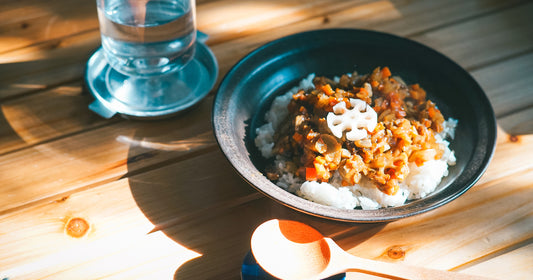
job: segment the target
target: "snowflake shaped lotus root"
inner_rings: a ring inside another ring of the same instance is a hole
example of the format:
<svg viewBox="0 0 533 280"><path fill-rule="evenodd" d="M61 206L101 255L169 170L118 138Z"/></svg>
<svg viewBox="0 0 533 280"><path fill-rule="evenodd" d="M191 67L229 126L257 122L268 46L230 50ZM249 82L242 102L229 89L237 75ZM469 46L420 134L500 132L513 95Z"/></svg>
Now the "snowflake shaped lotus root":
<svg viewBox="0 0 533 280"><path fill-rule="evenodd" d="M346 139L352 141L360 140L366 137L368 132L372 132L375 128L377 124L377 114L372 107L362 100L350 98L349 101L351 105L352 109L348 109L345 102L340 102L333 107L333 112L328 113L327 118L327 124L334 136L341 138L345 130L346 132Z"/></svg>

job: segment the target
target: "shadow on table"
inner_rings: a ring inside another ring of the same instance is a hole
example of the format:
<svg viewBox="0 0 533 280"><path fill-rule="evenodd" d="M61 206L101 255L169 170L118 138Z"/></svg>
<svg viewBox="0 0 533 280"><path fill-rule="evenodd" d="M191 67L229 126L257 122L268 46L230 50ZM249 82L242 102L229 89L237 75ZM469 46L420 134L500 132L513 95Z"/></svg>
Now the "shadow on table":
<svg viewBox="0 0 533 280"><path fill-rule="evenodd" d="M198 121L190 122L191 118L204 118L203 123L209 123L209 108L174 120L175 127L180 127L179 135L171 130L167 131L170 135L163 135L161 129L145 130L138 130L133 139L145 139L163 144L166 150L156 152L168 158L164 163L158 163L154 169L129 178L130 188L137 203L148 219L160 230L176 242L202 255L176 268L174 279L237 279L242 262L250 247L249 243L252 232L262 222L272 218L297 220L312 225L325 235L341 241L340 246L346 249L355 247L380 231L387 224L350 224L324 220L301 213L279 204L259 194L239 177L218 149L209 128L205 127L201 130L190 128L191 123L201 123ZM514 134L533 134L533 126L521 126L520 132L512 126L517 123L527 123L531 124L531 120L518 121L509 119L507 123L502 119L499 123L505 131ZM144 154L151 154L153 150L139 146L132 146L128 158L135 159ZM196 139L205 143L187 151L182 148L172 149L173 145L186 143L188 139ZM138 171L134 162L128 162L128 170L132 169L132 174ZM401 14L402 7L396 7Z"/></svg>
<svg viewBox="0 0 533 280"><path fill-rule="evenodd" d="M154 224L156 230L160 230L167 236L181 245L201 255L181 265L176 264L175 279L238 279L242 262L250 249L250 238L253 231L259 224L272 218L297 220L311 225L327 236L343 240L340 245L348 249L357 245L381 230L386 224L354 224L323 220L309 215L303 214L274 202L256 191L237 174L218 148L211 130L209 115L210 101L205 100L198 109L186 115L169 120L154 122L152 126L142 125L143 129L138 129L132 139L144 145L130 145L128 167L128 180L134 199L147 218ZM153 167L145 167L146 161L154 160ZM144 159L141 169L137 166L139 157Z"/></svg>
<svg viewBox="0 0 533 280"><path fill-rule="evenodd" d="M513 115L508 116L500 119L498 119L498 125L509 135L510 141L515 142L522 136L529 135L533 134L533 109L525 110L519 114Z"/></svg>
<svg viewBox="0 0 533 280"><path fill-rule="evenodd" d="M250 248L250 238L253 231L259 224L272 218L296 220L312 225L328 236L352 234L361 236L361 238L351 238L351 244L339 244L349 249L365 240L380 230L385 224L357 225L326 221L300 213L279 204L257 193L240 178L224 160L218 151L214 151L207 157L199 156L206 161L206 168L218 170L213 177L196 179L197 186L186 184L195 180L181 180L178 176L158 179L152 177L149 184L136 182L135 178L130 179L130 186L137 203L152 223L169 237L181 245L200 254L200 257L193 259L178 267L175 273L175 279L238 279L242 262ZM168 188L177 188L170 196ZM207 192L190 190L191 188L203 189Z"/></svg>

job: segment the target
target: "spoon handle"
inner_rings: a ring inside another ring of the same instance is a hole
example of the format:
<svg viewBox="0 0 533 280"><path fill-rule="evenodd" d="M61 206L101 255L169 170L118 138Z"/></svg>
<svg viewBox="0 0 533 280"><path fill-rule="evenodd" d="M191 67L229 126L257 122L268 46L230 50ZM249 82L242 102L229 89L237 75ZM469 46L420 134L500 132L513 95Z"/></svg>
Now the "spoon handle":
<svg viewBox="0 0 533 280"><path fill-rule="evenodd" d="M329 244L333 254L338 254L340 257L338 261L340 266L343 266L345 271L359 272L372 275L389 278L396 279L424 280L428 279L435 280L487 280L491 278L473 275L471 275L449 271L433 269L402 264L376 261L357 257L348 253L338 246L333 240L326 238L326 240Z"/></svg>

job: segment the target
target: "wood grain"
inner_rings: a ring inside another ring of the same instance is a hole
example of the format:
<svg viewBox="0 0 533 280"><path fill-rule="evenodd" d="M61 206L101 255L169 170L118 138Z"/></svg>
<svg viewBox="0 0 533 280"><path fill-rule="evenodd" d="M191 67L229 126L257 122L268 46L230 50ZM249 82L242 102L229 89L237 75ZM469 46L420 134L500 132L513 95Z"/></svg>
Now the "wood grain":
<svg viewBox="0 0 533 280"><path fill-rule="evenodd" d="M61 1L50 1L44 2L36 0L24 0L22 1L3 1L0 16L3 20L0 24L0 33L3 37L9 39L0 41L0 54L30 46L37 42L55 40L69 35L98 29L98 23L96 15L96 1L73 0L66 4Z"/></svg>
<svg viewBox="0 0 533 280"><path fill-rule="evenodd" d="M44 90L66 83L77 81L81 84L86 63L92 52L96 50L100 44L100 39L98 30L86 33L78 34L65 38L41 42L28 47L16 50L0 55L0 100L7 98L12 98L38 92Z"/></svg>
<svg viewBox="0 0 533 280"><path fill-rule="evenodd" d="M363 257L372 258L391 259L386 250L396 246L402 248L405 252L404 262L442 269L451 269L473 259L484 257L498 250L527 240L532 237L532 229L533 209L529 198L533 195L531 187L531 174L527 173L522 176L517 176L495 183L477 186L459 199L435 211L412 218L407 219L390 224L372 238L352 249L351 253L364 252ZM514 227L527 227L522 231L514 231ZM401 227L402 235L394 235Z"/></svg>
<svg viewBox="0 0 533 280"><path fill-rule="evenodd" d="M216 148L209 121L211 104L203 101L197 110L180 118L158 122L120 122L115 125L99 127L80 133L74 133L69 137L56 140L4 155L1 164L5 167L0 173L5 187L0 189L0 195L11 196L11 199L0 202L2 211L54 195L117 179L128 174L133 174L154 165L160 165L168 161L178 160L188 155L206 148ZM22 139L34 137L32 130L25 131L19 128L18 133ZM43 127L52 131L41 133L51 135L55 129L52 122ZM34 117L34 121L39 121L39 117ZM26 161L32 164L21 164ZM34 191L28 191L29 187Z"/></svg>
<svg viewBox="0 0 533 280"><path fill-rule="evenodd" d="M16 80L6 80L12 82L11 87L3 89L6 96L10 96L19 93L26 92L30 89L34 91L40 89L47 88L51 85L44 84L40 84L35 80L29 81L35 76L50 81L56 78L65 79L73 79L80 75L83 69L84 60L80 61L78 56L74 56L81 51L81 47L96 44L98 40L94 41L95 34L82 34L80 38L77 36L63 42L56 48L46 53L47 56L54 57L54 61L60 63L57 67L52 64L41 63L43 70L31 74L27 73L13 71L13 69L19 69L27 72L28 67L22 66L10 68L10 74L2 76L8 78L12 75L18 77ZM238 60L245 53L258 45L272 38L261 36L256 36L259 42L255 42L256 38L250 36L245 40L238 42L232 41L226 45L216 46L213 48L218 57L222 57L225 59L218 59L221 64L221 68L225 67L227 68ZM509 84L525 84L529 82L529 76L525 75L516 75L511 77ZM29 48L31 49L22 50L11 54L11 59L15 59L34 53L38 50ZM37 102L44 107L49 106L46 102L54 102L54 99L43 99ZM485 45L483 41L480 45L473 44L472 48L481 48ZM489 93L493 88L490 84L483 88L487 88ZM491 76L481 82L494 81ZM64 122L68 122L71 118L66 114ZM54 71L59 68L68 73ZM476 33L480 30L474 29L469 33ZM451 49L449 55L454 55L454 49ZM66 67L63 63L73 63ZM497 55L498 50L496 50L493 56ZM359 5L357 9L364 10ZM457 29L463 29L462 24ZM442 49L448 46L443 44ZM73 66L77 71L72 71ZM50 70L49 66L55 67ZM528 94L520 94L522 95L531 96ZM64 81L57 81L59 84ZM249 45L251 41L254 45ZM224 68L220 73L224 73ZM517 73L521 69L516 69ZM69 62L74 59L78 60ZM453 42L448 43L453 45ZM522 105L528 103L524 102ZM64 132L69 133L69 131Z"/></svg>
<svg viewBox="0 0 533 280"><path fill-rule="evenodd" d="M247 24L255 26L262 39L247 48L226 48L221 52L215 52L221 65L221 75L241 57L256 46L284 35L311 29L336 27L367 28L403 35L418 33L478 15L519 4L524 1L464 1L454 0L453 3L434 1L430 3L426 1L354 1L347 2L343 1L332 2L312 1L300 7L297 2L285 2L272 5L271 11L277 15L288 15L272 22L272 18L256 16L261 13L261 9L247 10ZM0 55L0 62L9 63L9 71L3 71L0 66L0 85L6 84L5 88L0 86L0 97L11 96L50 87L81 76L87 58L92 50L96 49L99 43L99 32L94 28L82 33L74 27L71 32L61 37L47 38L35 37L27 47L11 49ZM252 34L232 29L231 26L240 26L232 22L243 21L238 17L227 17L228 3L214 2L198 5L198 28L212 36L208 43L211 45L233 40L240 37L248 37ZM92 17L95 22L91 24L97 27L95 12L91 9L79 9L87 14L83 17ZM238 10L247 5L246 0L232 2L231 9ZM31 24L37 28L33 33L42 34L44 26L37 24ZM279 23L292 24L281 27L275 32L268 32L269 28L278 27ZM439 9L439 16L428 16L433 9ZM226 57L232 53L236 53L226 61L220 61L221 57ZM42 16L52 20L53 15L47 13ZM45 60L36 60L39 56L48 58ZM85 53L81 58L79 53ZM269 6L268 2L262 6ZM24 21L17 24L24 25ZM63 67L68 64L70 68ZM295 19L294 14L299 14ZM6 33L6 37L12 36ZM15 16L12 20L17 21Z"/></svg>
<svg viewBox="0 0 533 280"><path fill-rule="evenodd" d="M533 51L533 28L529 22L531 13L533 13L533 3L529 2L503 11L500 13L491 14L458 24L447 27L441 28L432 32L428 32L415 37L415 39L431 47L436 48L456 61L461 65L469 70L477 68L509 58L527 52Z"/></svg>
<svg viewBox="0 0 533 280"><path fill-rule="evenodd" d="M66 269L94 259L97 263L108 258L115 259L114 255L118 254L123 257L130 255L126 260L133 260L137 254L131 255L132 251L139 253L152 254L158 259L168 255L179 256L185 248L175 245L161 233L153 232L155 226L176 227L168 231L167 235L185 235L183 241L175 240L179 243L190 244L201 244L192 247L200 246L203 241L195 239L210 236L207 241L214 242L212 235L196 235L191 233L190 224L205 223L205 219L211 219L249 201L260 197L234 173L224 157L217 151L125 179L74 193L56 200L38 204L0 217L1 233L0 247L5 248L0 253L0 265L11 278L21 277L30 278L36 275L50 275L51 279L61 276ZM65 225L71 217L80 217L89 222L91 228L83 238L73 238L65 233ZM205 177L193 176L199 171L195 168L200 164L212 171ZM113 272L121 271L123 266L136 266L128 261L113 264ZM100 273L108 273L99 269L90 273L92 265L88 265L87 274L97 278ZM21 246L13 240L31 240L35 246ZM228 184L223 188L209 179L223 180ZM27 266L11 268L15 264L25 259ZM89 256L77 256L74 252L83 252ZM205 253L196 248L190 248L198 252L194 255ZM48 265L54 266L58 275L51 270ZM144 245L128 249L138 243ZM212 231L218 235L223 232ZM225 230L223 234L232 234ZM172 244L171 248L163 249Z"/></svg>
<svg viewBox="0 0 533 280"><path fill-rule="evenodd" d="M132 261L131 253L153 242L151 230L155 227L183 247L172 247L174 251L161 250L159 246L168 246L164 243L144 252L157 258L163 258L169 254L183 255L185 251L189 256L206 255L183 267L182 276L195 275L202 267L219 265L215 257L207 256L207 252L219 257L223 255L237 265L248 246L247 240L254 226L273 215L277 217L278 206L258 195L237 176L219 152L213 152L208 154L115 182L73 194L66 198L46 204L39 204L2 217L0 223L5 230L2 247L7 254L20 257L10 258L0 257L2 267L10 267L10 261L17 263L17 258L36 259L30 267L25 267L25 273L30 273L29 268L42 268L39 264L53 261L62 271L50 275L51 279L71 274L70 270L87 273L103 260L123 258L129 261L119 262L107 271L97 270L89 274L100 278L102 272L111 273L119 272ZM350 225L321 224L307 218L307 222L329 235L337 235L336 241L355 255L386 261L401 261L412 264L442 269L451 269L473 258L485 258L495 251L532 238L533 229L523 227L532 225L533 214L530 200L532 176L530 172L523 176L516 176L507 180L478 186L459 199L430 213L383 225L368 238L367 230L376 230L375 225L362 225L355 229ZM64 234L63 227L68 217L82 217L90 222L92 229L80 242ZM195 161L209 164L205 168L218 171L209 173L210 180L186 175L195 173ZM86 258L63 260L74 251L88 252L94 260L79 268L76 263ZM22 237L42 245L29 250L10 241ZM389 252L392 247L405 253L401 260L391 259ZM125 232L129 237L117 245L104 249L104 244L116 243ZM206 280L225 269L219 268L204 274ZM131 249L125 248L130 242L141 243ZM222 189L212 181L226 183ZM181 264L177 261L172 264L178 271ZM224 237L237 243L225 244ZM298 219L301 214L293 213L290 217ZM239 254L227 254L230 248ZM520 226L521 231L513 231L515 226ZM236 267L227 267L228 274ZM240 236L237 241L228 236ZM13 220L26 222L12 224ZM214 217L223 220L215 223ZM197 200L205 202L198 206ZM36 275L43 271L35 270Z"/></svg>
<svg viewBox="0 0 533 280"><path fill-rule="evenodd" d="M529 69L533 69L533 51L524 55L517 56L517 57L494 64L472 72L471 73L487 94L490 100L497 117L509 115L533 105L533 96L529 87L533 81L533 77L529 74Z"/></svg>
<svg viewBox="0 0 533 280"><path fill-rule="evenodd" d="M22 162L32 157L34 164L20 168L18 163L5 165L6 181L11 186L6 193L10 193L16 189L24 193L22 186L30 184L23 174L34 174L33 180L37 178L56 178L50 174L56 174L58 167L76 165L80 167L60 180L36 179L39 191L30 193L26 196L21 196L19 200L27 202L35 201L67 191L71 191L81 187L107 181L124 175L125 162L123 159L128 147L115 141L117 137L131 134L137 124L119 122L108 127L100 120L87 110L81 112L77 109L89 103L89 98L82 96L81 86L68 85L45 92L8 102L3 105L4 121L10 125L3 127L9 130L1 134L9 136L3 139L5 152L30 146L34 146L29 150L22 150L6 157L7 162ZM213 49L218 57L236 60L241 54L242 50L256 45L256 38L264 42L270 38L252 35L242 39L231 41L231 43L214 45ZM136 161L139 166L169 160L168 156L150 155L149 160L143 159ZM198 134L210 132L209 118L205 117L196 130ZM69 146L83 146L87 152L75 151L62 152L58 147L68 146L64 143L73 143ZM210 101L206 100L197 115L207 116L210 110L209 105ZM5 206L0 208L4 211L11 207L18 207L24 204L11 199ZM526 75L516 75L513 83L526 83L530 78ZM178 123L164 122L168 127L179 128L185 121L179 119ZM51 158L53 163L49 164L49 168L44 167L40 162L48 162ZM85 162L99 162L99 166L89 165ZM164 143L168 140L154 138L156 142ZM80 162L71 162L78 158L88 158ZM68 134L73 136L64 140L60 139ZM471 33L479 32L473 25ZM72 108L72 111L59 109L63 107ZM49 108L59 108L50 110L58 115L48 113ZM59 139L50 143L40 144L38 143ZM44 154L38 150L53 151ZM221 65L231 65L233 62L226 62ZM58 49L60 56L67 56ZM62 94L67 88L70 94ZM230 48L239 52L235 53L230 52ZM10 166L15 167L13 171L8 170ZM456 28L464 28L462 23ZM84 182L81 186L74 182ZM447 48L451 54L454 49ZM73 56L74 50L68 52ZM89 181L83 178L94 178ZM440 47L446 48L446 43ZM71 186L65 190L65 185ZM71 40L74 44L79 41ZM139 155L132 155L133 159ZM474 48L483 47L474 45ZM450 40L449 45L454 45ZM100 145L105 145L104 150ZM65 43L68 49L69 43ZM210 145L214 145L211 139Z"/></svg>
<svg viewBox="0 0 533 280"><path fill-rule="evenodd" d="M513 249L509 252L503 254L463 270L464 272L479 275L490 275L495 278L500 279L505 279L509 277L509 272L501 269L503 265L512 272L511 278L516 279L527 279L532 275L533 271L531 264L531 260L533 259L533 245L532 240L528 240L525 246Z"/></svg>
<svg viewBox="0 0 533 280"><path fill-rule="evenodd" d="M198 28L210 35L208 43L217 57L220 67L219 81L232 65L254 48L283 36L307 30L327 28L361 28L388 32L413 39L432 47L455 60L469 71L487 93L498 118L498 140L493 160L479 182L465 194L451 203L428 213L390 223L376 224L351 224L328 221L296 212L263 196L242 180L217 148L210 123L213 93L190 112L167 120L151 122L99 118L86 108L92 100L83 89L83 72L87 58L100 44L95 2L91 1L65 1L5 0L0 11L0 164L0 239L0 278L21 279L238 279L242 259L249 249L249 239L254 228L262 222L273 217L298 220L314 226L354 255L384 261L405 263L505 279L527 279L532 274L533 206L533 162L529 151L533 150L533 99L529 85L533 82L529 71L533 66L533 27L530 23L533 2L520 0L430 1L411 0L291 1L197 0ZM73 217L86 221L88 228L72 226ZM77 229L82 237L74 237Z"/></svg>

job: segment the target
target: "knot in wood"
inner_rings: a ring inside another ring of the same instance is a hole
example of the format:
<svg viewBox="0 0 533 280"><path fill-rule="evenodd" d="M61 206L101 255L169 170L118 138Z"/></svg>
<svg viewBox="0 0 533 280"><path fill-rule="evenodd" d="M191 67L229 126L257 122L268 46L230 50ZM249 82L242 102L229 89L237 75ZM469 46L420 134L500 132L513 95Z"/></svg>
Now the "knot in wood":
<svg viewBox="0 0 533 280"><path fill-rule="evenodd" d="M509 135L509 141L515 143L515 142L519 142L520 139L519 138L517 135Z"/></svg>
<svg viewBox="0 0 533 280"><path fill-rule="evenodd" d="M387 256L392 259L400 259L404 257L406 252L405 251L402 247L398 246L391 246L387 251Z"/></svg>
<svg viewBox="0 0 533 280"><path fill-rule="evenodd" d="M79 238L84 236L88 231L90 227L88 222L85 219L81 218L71 218L66 224L65 229L67 234L72 237Z"/></svg>

